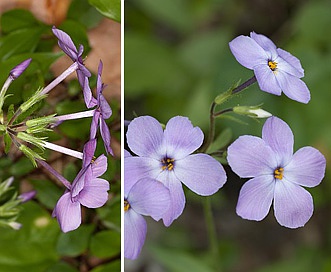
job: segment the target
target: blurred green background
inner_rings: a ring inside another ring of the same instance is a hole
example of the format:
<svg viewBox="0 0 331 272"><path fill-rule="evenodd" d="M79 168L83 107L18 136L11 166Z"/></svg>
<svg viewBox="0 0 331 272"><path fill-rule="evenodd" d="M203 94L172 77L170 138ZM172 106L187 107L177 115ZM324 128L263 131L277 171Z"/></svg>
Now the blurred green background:
<svg viewBox="0 0 331 272"><path fill-rule="evenodd" d="M330 104L331 98L331 34L331 2L327 0L306 1L224 0L125 0L125 60L124 65L125 87L125 119L129 120L138 115L152 115L164 124L175 115L188 116L193 123L207 132L209 107L214 97L228 88L240 78L244 81L252 76L253 72L241 66L229 51L228 42L240 34L248 35L251 30L270 37L278 47L285 49L300 59L305 72L304 80L311 91L311 100L307 106L291 100L284 95L278 97L260 91L256 83L237 98L230 100L224 107L239 105L257 105L263 102L263 108L286 121L292 129L295 136L295 150L303 146L311 145L319 149L330 162L331 138ZM326 176L319 187L309 189L314 198L315 210L313 216L303 229L291 230L279 226L271 211L265 220L258 222L243 220L236 215L235 208L240 188L244 181L239 179L226 167L228 178L226 185L212 198L221 254L218 264L223 271L257 271L262 272L285 271L331 271L331 223L330 216L331 198L330 171L327 166ZM127 271L211 271L211 259L201 203L204 199L186 191L187 203L183 215L167 229L160 223L149 221L146 243L139 260L126 262ZM239 116L242 124L229 119L219 119L216 126L218 135L227 128L231 129L232 140L243 134L261 135L263 122Z"/></svg>
<svg viewBox="0 0 331 272"><path fill-rule="evenodd" d="M13 147L9 155L5 155L2 136L0 147L0 182L10 176L14 177L14 187L20 192L37 190L36 198L21 205L22 211L17 220L23 227L19 230L14 230L8 227L0 226L0 272L86 272L120 271L121 216L120 193L120 161L118 148L120 141L120 100L114 99L108 86L103 93L109 102L113 112L111 118L107 120L112 136L112 144L116 157L108 156L108 170L102 177L110 182L109 201L99 209L83 209L83 223L77 230L67 233L62 233L56 219L51 217L55 204L66 188L42 168L34 168L28 159ZM25 59L32 57L31 65L10 87L8 91L11 95L4 103L5 113L11 103L16 108L40 87L48 84L54 77L56 67L62 72L73 62L58 49L57 40L51 30L53 24L41 21L30 10L9 8L5 12L1 9L6 2L1 0L0 17L0 85L4 82L12 68ZM84 57L89 55L99 44L90 44L90 32L111 21L115 27L120 27L120 10L120 1L112 1L114 9L107 4L99 8L100 0L73 0L69 1L48 2L58 13L64 2L70 3L61 21L57 23L57 27L67 32L76 45L84 44ZM59 115L86 110L81 88L75 75L74 76L53 89L46 101L39 105L39 110L34 114L39 116L56 113ZM65 122L55 129L49 136L50 141L59 141L58 144L77 150L82 151L84 143L89 139L91 117L83 120L76 120ZM72 183L81 167L81 161L59 153L46 151L44 155L48 162ZM103 76L110 74L109 59L109 52L104 52L104 64ZM95 154L97 156L105 152L100 136ZM69 61L69 65L53 63L62 56ZM93 74L90 80L91 90L95 89L97 75ZM99 58L87 68L97 70ZM103 40L109 40L105 32L102 32ZM42 9L43 5L40 0L36 9ZM8 1L11 7L16 7L14 1ZM2 195L0 205L4 204Z"/></svg>

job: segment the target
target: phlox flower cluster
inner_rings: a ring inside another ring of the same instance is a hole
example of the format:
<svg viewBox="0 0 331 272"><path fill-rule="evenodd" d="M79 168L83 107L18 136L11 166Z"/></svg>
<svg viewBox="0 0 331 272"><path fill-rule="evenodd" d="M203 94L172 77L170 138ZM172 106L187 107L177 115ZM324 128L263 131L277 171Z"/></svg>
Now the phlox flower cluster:
<svg viewBox="0 0 331 272"><path fill-rule="evenodd" d="M109 182L99 177L107 171L107 157L103 154L96 158L94 156L97 143L97 128L100 127L100 135L103 140L106 154L113 154L110 144L111 140L110 132L106 121L112 114L112 110L102 93L105 86L102 82L101 76L103 65L100 59L97 78L96 98L94 97L89 85L90 72L85 66L83 60L83 55L84 47L80 45L78 51L69 35L53 26L52 30L54 34L58 39L58 44L65 54L71 58L73 62L65 71L46 86L37 91L30 99L23 103L15 113L7 120L3 113L2 108L6 96L6 92L12 81L21 75L33 60L29 59L21 63L11 70L9 76L0 92L0 113L1 119L0 132L10 139L32 162L36 166L42 166L62 182L66 189L65 193L59 199L53 212L53 216L57 218L63 232L71 231L79 227L82 221L81 214L81 205L90 208L97 208L102 206L107 202L108 198ZM49 92L68 76L76 71L83 95L85 103L88 109L87 111L68 114L61 116L54 114L49 116L33 118L29 117L23 123L15 123L18 116L25 112L35 104L45 98ZM70 149L47 141L47 138L38 136L40 133L44 133L59 125L60 125L63 121L91 117L90 137L84 145L83 152ZM72 183L68 181L60 174L51 167L40 154L27 145L33 145L42 150L46 148L72 156L82 160L82 168Z"/></svg>

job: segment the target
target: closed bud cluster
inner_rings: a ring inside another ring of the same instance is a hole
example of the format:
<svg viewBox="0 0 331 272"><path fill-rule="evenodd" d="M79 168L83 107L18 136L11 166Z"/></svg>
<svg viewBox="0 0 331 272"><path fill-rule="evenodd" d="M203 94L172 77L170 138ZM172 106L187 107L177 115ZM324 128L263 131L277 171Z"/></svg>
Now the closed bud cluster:
<svg viewBox="0 0 331 272"><path fill-rule="evenodd" d="M53 115L45 116L32 119L29 120L25 123L28 128L26 130L27 133L29 133L33 134L46 132L51 130L47 128L50 124L54 124L56 122L55 115L54 113Z"/></svg>

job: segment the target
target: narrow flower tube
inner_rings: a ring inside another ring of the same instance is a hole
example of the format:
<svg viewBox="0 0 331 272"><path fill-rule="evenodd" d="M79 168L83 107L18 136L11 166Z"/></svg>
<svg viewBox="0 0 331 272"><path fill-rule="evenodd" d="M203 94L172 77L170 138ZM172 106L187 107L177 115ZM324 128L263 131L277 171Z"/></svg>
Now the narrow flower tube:
<svg viewBox="0 0 331 272"><path fill-rule="evenodd" d="M91 117L94 115L95 109L93 110L86 111L75 113L63 115L58 116L54 117L55 121L52 127L55 127L59 125L64 121L69 120L74 120L84 118Z"/></svg>
<svg viewBox="0 0 331 272"><path fill-rule="evenodd" d="M43 140L42 146L48 149L62 153L79 159L83 159L83 153L78 151L73 150L65 147L63 147L59 145L44 141Z"/></svg>

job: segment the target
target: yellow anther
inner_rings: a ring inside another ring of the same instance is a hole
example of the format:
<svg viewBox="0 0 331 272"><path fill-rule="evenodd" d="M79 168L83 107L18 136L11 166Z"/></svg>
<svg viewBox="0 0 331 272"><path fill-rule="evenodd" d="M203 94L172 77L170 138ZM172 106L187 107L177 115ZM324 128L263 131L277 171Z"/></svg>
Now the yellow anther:
<svg viewBox="0 0 331 272"><path fill-rule="evenodd" d="M283 176L284 169L281 167L280 167L274 170L274 177L277 179L282 180Z"/></svg>
<svg viewBox="0 0 331 272"><path fill-rule="evenodd" d="M272 61L268 61L268 65L271 70L274 71L277 69L277 62Z"/></svg>
<svg viewBox="0 0 331 272"><path fill-rule="evenodd" d="M129 210L130 206L129 202L126 200L124 200L124 210L125 212Z"/></svg>
<svg viewBox="0 0 331 272"><path fill-rule="evenodd" d="M161 162L162 164L161 169L164 170L169 170L169 171L173 170L174 166L174 159L168 158L164 158L166 159L162 159Z"/></svg>

